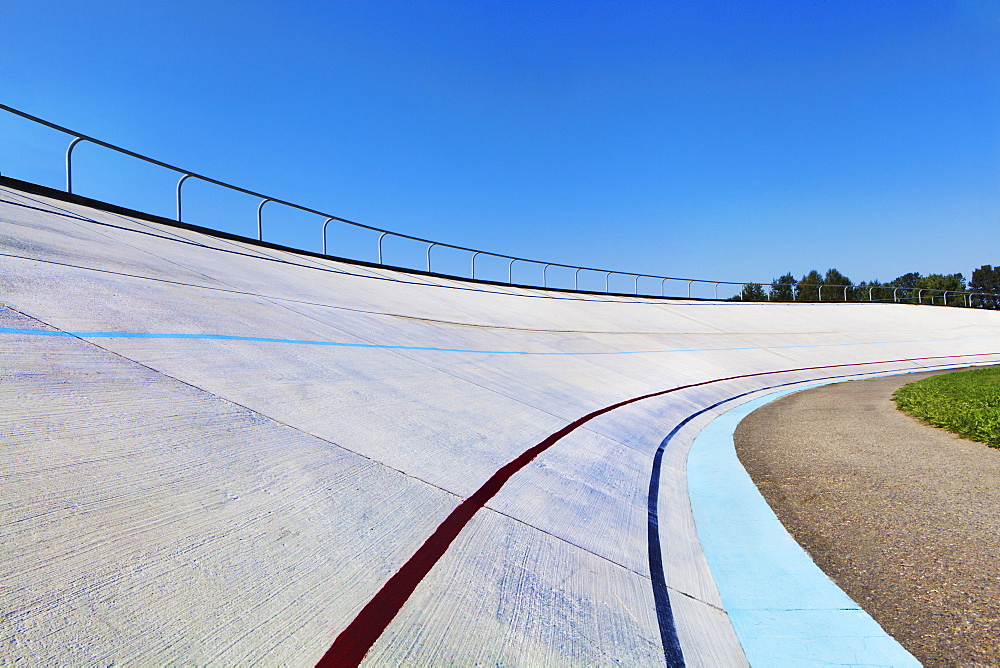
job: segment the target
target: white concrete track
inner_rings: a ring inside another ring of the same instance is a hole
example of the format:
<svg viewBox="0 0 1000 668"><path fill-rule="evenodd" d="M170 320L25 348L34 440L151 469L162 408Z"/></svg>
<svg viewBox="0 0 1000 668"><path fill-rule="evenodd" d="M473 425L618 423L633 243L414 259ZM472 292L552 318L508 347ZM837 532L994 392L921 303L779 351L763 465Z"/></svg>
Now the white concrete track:
<svg viewBox="0 0 1000 668"><path fill-rule="evenodd" d="M100 664L312 665L444 520L499 469L561 428L604 406L678 386L747 374L833 365L856 365L732 379L649 398L600 415L565 435L511 477L461 531L375 640L364 661L373 665L664 665L665 657L649 559L649 487L655 453L666 435L690 414L734 395L792 381L1000 359L1000 312L887 304L746 304L585 295L479 284L360 266L255 246L2 188L0 192L0 546L5 554L0 575L0 656L37 665ZM693 436L727 405L690 420L664 449L658 489L658 537L670 610L686 665L737 665L746 662L697 539L687 493L685 459Z"/></svg>

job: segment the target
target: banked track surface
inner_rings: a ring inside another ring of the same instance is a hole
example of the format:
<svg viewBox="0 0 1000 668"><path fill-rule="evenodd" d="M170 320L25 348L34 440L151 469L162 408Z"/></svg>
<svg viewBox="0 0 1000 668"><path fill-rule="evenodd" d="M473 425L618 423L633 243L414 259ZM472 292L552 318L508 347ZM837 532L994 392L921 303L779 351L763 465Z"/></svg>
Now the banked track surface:
<svg viewBox="0 0 1000 668"><path fill-rule="evenodd" d="M753 304L675 301L548 292L408 274L296 255L2 189L0 195L0 442L3 454L3 655L43 663L315 664L459 507L511 462L521 463L465 520L364 649L364 662L475 665L658 665L681 655L687 665L737 665L745 661L698 543L687 495L684 458L696 432L724 407L702 410L760 388L839 375L910 370L944 363L981 362L1000 349L998 313L950 308L868 304ZM651 575L651 545L663 569Z"/></svg>

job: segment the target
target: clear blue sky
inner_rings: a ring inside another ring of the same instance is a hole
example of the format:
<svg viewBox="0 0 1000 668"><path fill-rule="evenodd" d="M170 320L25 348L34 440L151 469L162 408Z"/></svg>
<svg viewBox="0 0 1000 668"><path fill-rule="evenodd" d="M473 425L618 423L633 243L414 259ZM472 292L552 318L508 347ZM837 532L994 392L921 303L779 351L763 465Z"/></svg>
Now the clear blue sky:
<svg viewBox="0 0 1000 668"><path fill-rule="evenodd" d="M194 171L376 226L514 255L659 274L764 282L783 273L837 267L854 280L891 279L908 271L969 274L981 264L1000 264L1000 0L781 2L491 2L61 2L10 0L0 5L0 99L6 104ZM80 145L77 191L172 216L174 176ZM61 186L63 138L0 115L0 173ZM256 201L223 195L191 182L186 219L254 235ZM276 210L265 209L266 236L282 242L319 249L319 220ZM338 231L330 240L351 252L372 254L374 241ZM391 260L419 265L422 251L399 244L387 248ZM441 267L465 268L467 261L441 253Z"/></svg>

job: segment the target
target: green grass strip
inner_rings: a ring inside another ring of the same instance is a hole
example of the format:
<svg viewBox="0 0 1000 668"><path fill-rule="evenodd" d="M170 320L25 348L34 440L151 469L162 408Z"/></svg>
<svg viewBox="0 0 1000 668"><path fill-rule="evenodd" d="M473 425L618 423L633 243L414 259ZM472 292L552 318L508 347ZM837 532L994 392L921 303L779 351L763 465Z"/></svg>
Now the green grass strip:
<svg viewBox="0 0 1000 668"><path fill-rule="evenodd" d="M898 389L893 396L897 408L931 425L950 431L968 439L984 443L992 447L1000 448L1000 367L979 368L932 376L906 385Z"/></svg>

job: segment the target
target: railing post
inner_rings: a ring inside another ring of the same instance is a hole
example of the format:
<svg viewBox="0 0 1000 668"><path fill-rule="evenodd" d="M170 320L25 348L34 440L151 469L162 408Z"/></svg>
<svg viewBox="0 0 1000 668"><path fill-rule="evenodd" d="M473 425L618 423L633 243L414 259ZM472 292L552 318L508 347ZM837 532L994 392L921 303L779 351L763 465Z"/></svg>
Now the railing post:
<svg viewBox="0 0 1000 668"><path fill-rule="evenodd" d="M741 289L739 293L740 300L742 303L743 299L743 295L746 287L746 284L741 284Z"/></svg>
<svg viewBox="0 0 1000 668"><path fill-rule="evenodd" d="M477 251L473 253L471 260L471 277L474 281L475 277L475 258L482 252Z"/></svg>
<svg viewBox="0 0 1000 668"><path fill-rule="evenodd" d="M579 273L581 270L581 268L577 268L575 271L574 276L574 290L578 290L578 277Z"/></svg>
<svg viewBox="0 0 1000 668"><path fill-rule="evenodd" d="M718 301L718 288L720 283L716 282L714 286L714 299ZM741 299L742 301L742 297L741 295ZM741 294L742 296L742 291Z"/></svg>
<svg viewBox="0 0 1000 668"><path fill-rule="evenodd" d="M182 202L181 193L182 185L191 175L186 173L181 176L176 185L176 220L181 223L182 220Z"/></svg>
<svg viewBox="0 0 1000 668"><path fill-rule="evenodd" d="M688 283L688 298L691 298L691 290L692 284L694 281L693 280L689 280Z"/></svg>
<svg viewBox="0 0 1000 668"><path fill-rule="evenodd" d="M329 216L323 224L322 229L322 254L327 256L327 228L330 222L331 222L335 219Z"/></svg>
<svg viewBox="0 0 1000 668"><path fill-rule="evenodd" d="M606 271L605 284L605 292L608 293L610 292L609 287L609 279L612 272L608 271L607 273Z"/></svg>
<svg viewBox="0 0 1000 668"><path fill-rule="evenodd" d="M431 252L432 248L439 244L431 242L428 246L426 251L427 271L429 273L431 273Z"/></svg>
<svg viewBox="0 0 1000 668"><path fill-rule="evenodd" d="M545 264L544 263L542 275L543 273L543 287L547 287L547 268L551 265L549 264Z"/></svg>
<svg viewBox="0 0 1000 668"><path fill-rule="evenodd" d="M944 291L943 300L943 305L946 306L947 306L947 296L949 291L945 290L947 291Z"/></svg>
<svg viewBox="0 0 1000 668"><path fill-rule="evenodd" d="M640 276L639 275L635 275L634 289L634 293L637 297L638 295L638 281Z"/></svg>
<svg viewBox="0 0 1000 668"><path fill-rule="evenodd" d="M517 258L512 258L514 259L511 259L508 265L508 284L512 284L512 267Z"/></svg>
<svg viewBox="0 0 1000 668"><path fill-rule="evenodd" d="M382 244L383 242L383 238L390 233L386 232L382 232L378 239L377 246L378 251L377 256L377 260L379 265L383 265L383 248Z"/></svg>
<svg viewBox="0 0 1000 668"><path fill-rule="evenodd" d="M78 143L79 143L85 140L79 137L75 137L68 146L65 157L66 169L66 192L72 194L72 168L71 159L73 150Z"/></svg>
<svg viewBox="0 0 1000 668"><path fill-rule="evenodd" d="M822 284L818 286L818 301L822 303L822 288L824 287Z"/></svg>
<svg viewBox="0 0 1000 668"><path fill-rule="evenodd" d="M257 213L258 233L258 239L262 241L262 208L267 202L272 201L268 198L264 198L261 202L258 207Z"/></svg>
<svg viewBox="0 0 1000 668"><path fill-rule="evenodd" d="M926 289L919 289L918 294L918 304L922 304L922 292Z"/></svg>
<svg viewBox="0 0 1000 668"><path fill-rule="evenodd" d="M845 304L848 300L847 292L849 287L849 286L844 285L844 298Z"/></svg>
<svg viewBox="0 0 1000 668"><path fill-rule="evenodd" d="M873 302L873 293L874 287L871 287L869 291L869 302Z"/></svg>
<svg viewBox="0 0 1000 668"><path fill-rule="evenodd" d="M661 297L665 297L665 284L666 280L669 280L667 278L663 278L661 282Z"/></svg>

